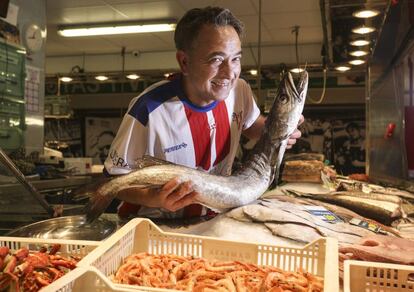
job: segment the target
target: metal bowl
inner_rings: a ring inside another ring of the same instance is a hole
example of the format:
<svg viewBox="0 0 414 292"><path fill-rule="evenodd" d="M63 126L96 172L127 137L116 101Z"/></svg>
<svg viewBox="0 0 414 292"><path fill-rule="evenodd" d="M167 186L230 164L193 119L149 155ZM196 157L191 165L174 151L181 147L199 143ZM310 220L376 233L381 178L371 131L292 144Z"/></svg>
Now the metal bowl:
<svg viewBox="0 0 414 292"><path fill-rule="evenodd" d="M116 223L103 218L99 218L90 224L86 224L84 215L78 215L74 216L67 216L55 218L37 222L32 224L21 227L12 231L7 234L8 236L40 238L49 239L61 239L84 240L92 240L99 241L104 239L113 233L116 229Z"/></svg>

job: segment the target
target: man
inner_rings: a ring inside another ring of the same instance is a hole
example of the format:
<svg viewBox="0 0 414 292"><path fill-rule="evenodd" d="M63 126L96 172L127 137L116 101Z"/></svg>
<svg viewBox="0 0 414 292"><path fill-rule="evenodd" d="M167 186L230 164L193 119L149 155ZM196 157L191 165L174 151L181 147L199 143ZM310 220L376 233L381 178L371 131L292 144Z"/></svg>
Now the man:
<svg viewBox="0 0 414 292"><path fill-rule="evenodd" d="M243 80L239 79L241 68L241 36L243 32L243 25L229 10L216 7L209 7L202 9L193 9L187 12L177 25L174 38L177 50L176 57L181 70L181 75L170 81L162 81L149 87L139 96L131 101L128 111L122 122L118 133L112 144L109 156L105 163L106 170L113 175L126 173L133 169L134 162L146 154L175 163L221 175L229 175L241 134L251 139L258 139L264 126L265 118L261 116L249 85ZM130 188L120 191L117 198L135 205L136 215L149 217L194 216L204 215L209 211L199 205L194 205L196 195L190 181L179 184L175 179L165 185L161 190ZM123 203L119 210L120 216L127 216L131 205ZM297 130L288 141L292 146L301 133Z"/></svg>

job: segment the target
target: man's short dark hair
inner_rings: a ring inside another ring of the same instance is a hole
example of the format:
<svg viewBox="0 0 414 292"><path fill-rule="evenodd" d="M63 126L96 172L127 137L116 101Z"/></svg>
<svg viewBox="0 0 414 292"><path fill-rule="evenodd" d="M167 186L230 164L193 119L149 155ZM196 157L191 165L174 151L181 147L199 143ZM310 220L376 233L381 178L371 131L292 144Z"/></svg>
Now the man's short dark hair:
<svg viewBox="0 0 414 292"><path fill-rule="evenodd" d="M241 21L236 18L228 9L217 7L209 7L211 6L203 8L195 8L188 11L180 20L177 25L175 30L174 39L177 50L187 51L191 48L201 29L204 25L225 26L229 25L233 27L241 39L244 27Z"/></svg>

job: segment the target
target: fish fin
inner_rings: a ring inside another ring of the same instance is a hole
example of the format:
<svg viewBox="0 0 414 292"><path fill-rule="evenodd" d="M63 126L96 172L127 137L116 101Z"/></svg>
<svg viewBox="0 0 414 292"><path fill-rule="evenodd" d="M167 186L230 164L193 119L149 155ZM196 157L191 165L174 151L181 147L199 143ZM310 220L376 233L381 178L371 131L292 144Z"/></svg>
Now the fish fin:
<svg viewBox="0 0 414 292"><path fill-rule="evenodd" d="M148 155L144 155L144 156L140 158L135 160L133 165L132 166L133 169L140 169L145 168L150 166L161 165L174 164L174 163Z"/></svg>
<svg viewBox="0 0 414 292"><path fill-rule="evenodd" d="M89 201L85 207L83 212L86 216L86 223L91 223L97 219L103 213L113 200L116 196L116 193L105 194L105 195L100 192L100 189L98 189L93 197L91 197Z"/></svg>
<svg viewBox="0 0 414 292"><path fill-rule="evenodd" d="M212 207L202 203L198 202L196 202L196 203L201 205L211 210L216 213L223 213L229 210L230 209L222 208L212 208Z"/></svg>
<svg viewBox="0 0 414 292"><path fill-rule="evenodd" d="M112 179L112 177L103 177L101 178L100 178L94 182L80 187L74 190L72 194L72 200L75 201L80 201L86 198L88 198L92 197L101 186Z"/></svg>

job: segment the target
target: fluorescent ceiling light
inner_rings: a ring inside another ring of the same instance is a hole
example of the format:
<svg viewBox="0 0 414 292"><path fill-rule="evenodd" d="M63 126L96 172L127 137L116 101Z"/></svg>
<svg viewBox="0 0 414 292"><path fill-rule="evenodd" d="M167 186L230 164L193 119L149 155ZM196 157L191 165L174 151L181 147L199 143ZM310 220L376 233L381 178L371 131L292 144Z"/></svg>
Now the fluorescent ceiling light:
<svg viewBox="0 0 414 292"><path fill-rule="evenodd" d="M365 9L357 11L352 14L354 17L361 18L370 18L376 16L380 13L378 10L368 9Z"/></svg>
<svg viewBox="0 0 414 292"><path fill-rule="evenodd" d="M368 52L360 50L356 50L358 51L353 51L349 52L350 55L358 57L364 56L368 54Z"/></svg>
<svg viewBox="0 0 414 292"><path fill-rule="evenodd" d="M126 23L124 24L120 23L118 24L98 25L70 26L64 27L59 28L58 32L61 36L68 37L95 36L106 35L125 34L140 33L159 32L174 31L176 24L174 23L160 23L136 24Z"/></svg>
<svg viewBox="0 0 414 292"><path fill-rule="evenodd" d="M60 80L63 82L71 82L73 79L69 77L63 76L65 77L61 77Z"/></svg>
<svg viewBox="0 0 414 292"><path fill-rule="evenodd" d="M355 65L360 65L365 63L365 61L360 59L357 59L349 61L350 64Z"/></svg>
<svg viewBox="0 0 414 292"><path fill-rule="evenodd" d="M256 76L258 73L258 71L254 69L252 69L248 72L250 72L250 74Z"/></svg>
<svg viewBox="0 0 414 292"><path fill-rule="evenodd" d="M97 76L94 78L100 81L104 81L109 79L108 78L107 76L99 75L100 76Z"/></svg>
<svg viewBox="0 0 414 292"><path fill-rule="evenodd" d="M370 41L361 39L357 40L355 40L350 42L351 45L354 46L362 46L369 45L370 43Z"/></svg>
<svg viewBox="0 0 414 292"><path fill-rule="evenodd" d="M351 69L349 66L337 66L335 69L339 71L343 72L347 71Z"/></svg>
<svg viewBox="0 0 414 292"><path fill-rule="evenodd" d="M300 68L294 68L290 69L290 72L296 73L300 73L304 71L304 69Z"/></svg>
<svg viewBox="0 0 414 292"><path fill-rule="evenodd" d="M136 74L130 74L126 76L128 79L135 80L140 78L140 76Z"/></svg>
<svg viewBox="0 0 414 292"><path fill-rule="evenodd" d="M376 29L372 27L360 26L362 27L357 27L353 29L352 28L352 32L359 34L367 34L375 31Z"/></svg>

